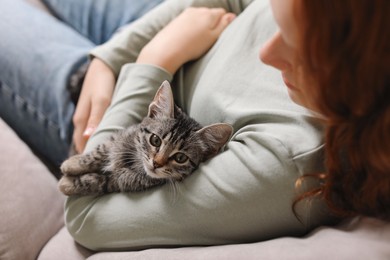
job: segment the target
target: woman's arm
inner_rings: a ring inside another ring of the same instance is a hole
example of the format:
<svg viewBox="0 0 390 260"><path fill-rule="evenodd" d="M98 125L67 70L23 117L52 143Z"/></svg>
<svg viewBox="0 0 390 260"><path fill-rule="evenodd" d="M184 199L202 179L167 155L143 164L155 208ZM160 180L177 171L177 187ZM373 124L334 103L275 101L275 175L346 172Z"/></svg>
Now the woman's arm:
<svg viewBox="0 0 390 260"><path fill-rule="evenodd" d="M254 0L167 0L138 20L127 26L110 40L106 43L94 49L91 53L92 55L101 59L111 68L115 75L119 75L121 69L125 64L135 62L144 46L150 41L171 21L184 11L187 7L192 7L222 8L228 12L236 13L234 14L238 15Z"/></svg>
<svg viewBox="0 0 390 260"><path fill-rule="evenodd" d="M104 121L97 132L88 144L87 150L95 146L114 131L120 127L125 127L139 121L146 115L147 107L155 94L156 90L164 80L171 80L174 73L183 65L188 62L199 58L213 45L223 31L236 16L232 13L227 13L223 8L188 8L172 21L151 40L142 50L135 63L130 63L125 66L131 69L122 71L120 79L117 85L117 90L114 97L113 104L106 113ZM143 78L151 80L146 86ZM132 114L124 114L130 110ZM86 81L90 80L87 75ZM113 127L114 125L115 129L109 129ZM101 85L100 81L97 86ZM121 101L125 99L125 103Z"/></svg>
<svg viewBox="0 0 390 260"><path fill-rule="evenodd" d="M188 62L199 58L206 53L209 49L216 41L222 32L231 22L235 18L235 14L226 12L223 8L189 8L185 10L162 30L143 48L138 57L136 63L153 65L163 68L171 74L175 74L181 66Z"/></svg>
<svg viewBox="0 0 390 260"><path fill-rule="evenodd" d="M118 76L121 69L125 64L135 62L144 46L163 28L186 8L191 6L223 8L228 11L240 14L252 0L235 0L231 1L211 0L171 0L165 2L137 21L127 26L118 33L108 42L94 49L91 53L94 59L88 71L86 79L83 85L84 90L80 97L78 107L73 118L75 128L73 138L76 148L79 152L83 151L88 140L95 131L110 103L110 101L115 84L115 80ZM174 65L176 71L180 65L180 62ZM165 51L155 55L159 58ZM196 57L181 57L189 59L198 58ZM167 70L172 74L172 69ZM169 75L163 78L170 78ZM94 63L99 63L96 67Z"/></svg>

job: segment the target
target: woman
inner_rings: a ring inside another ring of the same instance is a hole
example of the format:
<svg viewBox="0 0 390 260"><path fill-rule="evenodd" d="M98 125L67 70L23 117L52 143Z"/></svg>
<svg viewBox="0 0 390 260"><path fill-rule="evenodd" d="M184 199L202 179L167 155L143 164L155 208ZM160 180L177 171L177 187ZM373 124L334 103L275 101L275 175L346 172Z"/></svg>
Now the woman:
<svg viewBox="0 0 390 260"><path fill-rule="evenodd" d="M324 197L328 204L336 213L346 216L363 215L377 217L389 220L390 214L390 131L390 69L388 65L390 61L390 41L386 36L389 30L387 26L390 20L384 11L390 11L389 1L362 1L357 4L355 1L279 1L272 1L275 18L281 30L265 45L261 52L262 61L280 70L292 99L298 103L320 113L324 118L324 123L326 127L325 150L327 170L323 173L315 175L324 182L321 187L302 196L319 195Z"/></svg>
<svg viewBox="0 0 390 260"><path fill-rule="evenodd" d="M199 11L186 11L179 15L189 4L172 1L163 5L133 28L94 52L95 56L102 59L118 73L125 60L130 63L122 69L113 101L96 133L87 144L87 150L103 140L111 129L136 122L162 80L171 80L173 73L177 102L192 116L204 123L223 121L233 124L236 132L224 152L204 165L180 186L181 193L175 204L169 204L169 188L164 187L141 194L117 194L94 198L88 197L67 199L67 226L77 241L92 249L109 248L142 248L151 246L213 244L256 241L284 235L298 235L317 225L331 220L322 202L326 202L330 209L339 216L363 215L389 219L389 140L389 86L387 24L389 5L386 1L290 1L272 0L271 5L280 30L266 43L261 52L261 60L281 71L291 99L299 104L317 112L318 124L303 110L288 102L272 71L255 63L251 58L258 44L263 44L270 24L268 9L264 1L230 1L228 5L215 1L207 3L193 2L208 7L220 7L239 15L223 32L215 45L197 62L186 63L199 56L183 57L181 53L190 52L199 45L184 42L177 36L186 27L186 35L196 35L195 39L203 39L189 28L198 28L190 17L200 17ZM139 51L120 57L114 53L124 53L130 37L139 37ZM222 12L217 21L231 21L235 16ZM150 34L141 32L150 26L158 29ZM325 148L322 144L321 126L325 127ZM297 196L294 185L298 179L302 182ZM177 15L176 19L158 34L156 33ZM95 239L94 234L104 232L104 236ZM171 49L177 52L173 56L159 54L170 54ZM205 39L215 39L206 33ZM214 28L215 24L211 22L208 28ZM292 205L299 218L293 214Z"/></svg>
<svg viewBox="0 0 390 260"><path fill-rule="evenodd" d="M174 200L168 186L141 193L127 194L114 194L98 197L73 197L68 199L66 206L66 220L68 228L77 241L87 247L95 250L141 248L156 246L205 245L258 241L285 235L301 235L317 225L330 222L331 217L321 198L310 196L311 200L297 198L295 182L308 174L327 173L319 183L305 177L298 194L311 195L313 190L323 192L326 198L332 195L332 200L327 199L331 207L352 213L388 218L386 211L388 189L382 189L380 193L360 193L360 197L378 194L380 204L366 212L360 209L372 204L359 202L359 207L350 207L349 195L339 188L348 188L349 180L332 184L332 179L340 164L352 173L349 161L332 162L333 152L329 147L335 139L337 144L345 145L334 138L331 130L334 123L339 127L340 121L333 122L333 114L329 114L320 101L324 100L322 94L310 90L324 89L322 81L328 78L305 51L314 51L318 41L310 32L317 29L312 21L324 15L327 7L334 17L332 6L309 7L310 1L272 1L272 6L281 31L273 38L262 52L263 60L283 71L290 95L295 101L322 114L320 123L306 110L292 103L274 70L264 66L255 58L258 48L275 29L266 1L191 1L173 0L165 3L119 34L116 38L92 52L98 68L108 69L115 77L119 75L111 104L98 128L87 144L87 151L109 136L112 131L136 122L146 113L149 102L163 80L173 80L176 102L190 115L205 124L224 121L234 125L235 133L225 151L200 167L190 178L178 185L180 192ZM80 101L89 99L88 77L94 69L91 64ZM322 130L324 124L328 134L325 150L328 160L325 166ZM382 164L384 178L381 183L388 187L389 165ZM183 12L189 5L224 8L227 12L217 9L190 9ZM384 131L382 156L388 155L388 137ZM316 79L318 72L318 87L308 89L308 84ZM306 37L314 40L314 47L306 48ZM388 82L386 70L377 77ZM339 149L337 154L349 155L349 150ZM93 124L83 133L88 136L94 128ZM316 58L323 64L330 55ZM337 193L327 191L327 187L337 188ZM381 17L386 17L388 7L383 9ZM299 220L291 208L296 200L295 210ZM308 70L313 75L314 79L307 77ZM345 5L341 10L348 10L351 6ZM182 32L193 38L181 37ZM384 67L378 63L377 70ZM314 19L308 16L313 11ZM381 56L386 58L383 48ZM352 13L345 17L355 17ZM202 44L192 44L196 40ZM325 65L325 73L330 69ZM374 188L378 187L376 179Z"/></svg>

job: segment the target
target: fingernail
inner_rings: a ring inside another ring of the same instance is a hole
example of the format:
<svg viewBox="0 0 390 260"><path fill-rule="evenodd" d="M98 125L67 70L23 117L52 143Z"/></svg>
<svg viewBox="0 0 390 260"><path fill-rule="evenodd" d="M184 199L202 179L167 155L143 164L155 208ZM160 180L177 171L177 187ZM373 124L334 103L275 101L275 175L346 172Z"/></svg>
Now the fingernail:
<svg viewBox="0 0 390 260"><path fill-rule="evenodd" d="M95 129L96 128L90 127L89 127L83 132L83 136L87 137L91 136Z"/></svg>
<svg viewBox="0 0 390 260"><path fill-rule="evenodd" d="M230 14L232 15L229 15L227 19L228 19L228 23L229 22L233 21L236 17L236 15L234 14Z"/></svg>

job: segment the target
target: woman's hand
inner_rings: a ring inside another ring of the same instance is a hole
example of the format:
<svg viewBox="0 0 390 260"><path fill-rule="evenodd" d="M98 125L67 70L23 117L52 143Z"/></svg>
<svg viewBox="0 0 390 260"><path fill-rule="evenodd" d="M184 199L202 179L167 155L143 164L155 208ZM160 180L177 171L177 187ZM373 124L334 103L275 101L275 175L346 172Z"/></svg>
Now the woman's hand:
<svg viewBox="0 0 390 260"><path fill-rule="evenodd" d="M97 58L94 58L91 63L86 75L81 92L73 118L74 129L73 138L76 150L79 153L83 152L87 141L93 133L100 122L106 110L111 102L116 80L115 75L111 69L103 62Z"/></svg>
<svg viewBox="0 0 390 260"><path fill-rule="evenodd" d="M163 68L173 74L184 64L189 61L194 60L199 58L209 50L216 41L222 32L236 16L232 13L227 13L223 8L192 8L187 9L172 21L151 40L142 50L137 60L137 63L152 64Z"/></svg>

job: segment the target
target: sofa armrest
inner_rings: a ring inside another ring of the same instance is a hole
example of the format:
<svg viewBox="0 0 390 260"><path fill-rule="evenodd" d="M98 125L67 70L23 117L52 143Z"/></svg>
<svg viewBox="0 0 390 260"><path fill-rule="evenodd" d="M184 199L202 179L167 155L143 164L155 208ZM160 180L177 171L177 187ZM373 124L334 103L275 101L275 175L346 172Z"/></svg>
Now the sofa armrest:
<svg viewBox="0 0 390 260"><path fill-rule="evenodd" d="M57 181L46 167L4 122L0 118L0 189L1 193L0 200L0 259L35 259L44 245L63 225L63 214L64 196L57 190Z"/></svg>

